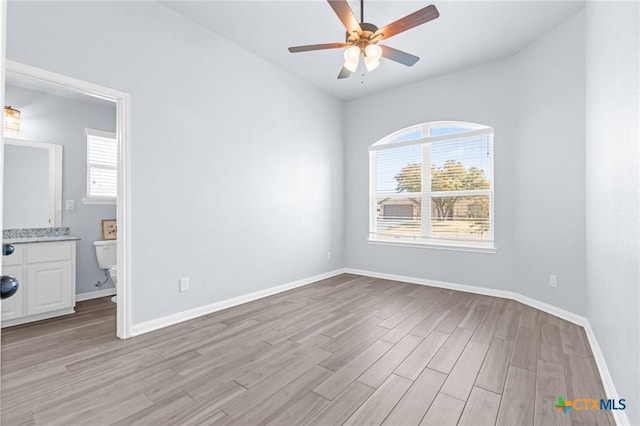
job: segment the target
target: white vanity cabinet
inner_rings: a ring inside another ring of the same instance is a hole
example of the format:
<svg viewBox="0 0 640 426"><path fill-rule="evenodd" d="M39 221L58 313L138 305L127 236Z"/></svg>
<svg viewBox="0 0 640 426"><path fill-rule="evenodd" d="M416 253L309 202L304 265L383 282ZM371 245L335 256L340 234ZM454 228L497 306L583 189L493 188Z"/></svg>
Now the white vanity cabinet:
<svg viewBox="0 0 640 426"><path fill-rule="evenodd" d="M10 326L57 316L74 313L75 300L76 240L63 241L14 244L15 250L13 254L3 258L3 275L14 275L19 280L19 290L12 297L2 300L2 327Z"/></svg>

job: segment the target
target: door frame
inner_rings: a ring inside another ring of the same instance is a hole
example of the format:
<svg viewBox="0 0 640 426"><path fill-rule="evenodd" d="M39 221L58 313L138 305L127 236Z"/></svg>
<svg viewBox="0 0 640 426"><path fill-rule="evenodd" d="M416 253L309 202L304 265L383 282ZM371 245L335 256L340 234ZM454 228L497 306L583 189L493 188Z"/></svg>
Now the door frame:
<svg viewBox="0 0 640 426"><path fill-rule="evenodd" d="M118 174L117 197L117 221L118 225L117 254L118 275L117 286L117 337L124 339L131 337L131 208L130 155L130 99L128 93L31 66L9 60L5 60L6 71L2 79L2 91L0 100L4 101L5 76L26 79L45 85L73 91L77 93L111 101L116 103L116 133L118 141ZM4 158L1 157L2 165L0 171L4 170ZM4 148L4 140L0 139L2 143Z"/></svg>

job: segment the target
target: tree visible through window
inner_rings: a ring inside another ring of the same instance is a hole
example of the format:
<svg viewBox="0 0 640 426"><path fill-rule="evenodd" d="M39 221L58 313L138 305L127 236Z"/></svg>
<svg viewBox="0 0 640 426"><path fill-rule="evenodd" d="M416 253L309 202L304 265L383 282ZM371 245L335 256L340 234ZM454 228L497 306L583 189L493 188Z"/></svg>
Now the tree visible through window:
<svg viewBox="0 0 640 426"><path fill-rule="evenodd" d="M455 240L484 246L492 245L493 237L492 221L493 201L493 129L469 123L454 123L446 122L415 126L385 138L370 148L371 162L371 205L370 236L371 240L404 240L413 242L432 243Z"/></svg>

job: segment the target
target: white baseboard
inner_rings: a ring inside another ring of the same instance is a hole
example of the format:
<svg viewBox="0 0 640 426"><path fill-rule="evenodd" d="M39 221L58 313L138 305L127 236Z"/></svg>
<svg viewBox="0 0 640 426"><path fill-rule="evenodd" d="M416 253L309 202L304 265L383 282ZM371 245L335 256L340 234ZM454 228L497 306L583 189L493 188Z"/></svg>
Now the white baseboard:
<svg viewBox="0 0 640 426"><path fill-rule="evenodd" d="M289 290L299 287L311 284L318 281L336 276L344 273L344 269L338 269L317 275L274 287L214 303L163 317L140 323L131 325L131 336L136 336L192 319L218 311Z"/></svg>
<svg viewBox="0 0 640 426"><path fill-rule="evenodd" d="M27 316L15 319L5 320L2 321L2 328L33 322L66 315L75 314L75 308L65 308L57 310L38 314L36 314Z"/></svg>
<svg viewBox="0 0 640 426"><path fill-rule="evenodd" d="M595 334L588 320L584 327L599 371L602 379L604 388L608 398L610 399L619 400L619 395L615 387L607 366L604 356L596 338ZM613 417L617 425L631 425L625 411L616 410L612 410ZM628 400L626 405L630 406Z"/></svg>
<svg viewBox="0 0 640 426"><path fill-rule="evenodd" d="M583 326L587 322L586 318L568 311L562 309L528 297L512 291L446 282L385 273L349 268L345 268L345 273L360 275L389 280L406 282L416 284L448 289L465 292L515 300L532 307L552 314L568 321Z"/></svg>
<svg viewBox="0 0 640 426"><path fill-rule="evenodd" d="M618 395L605 360L594 333L587 318L512 291L473 286L406 276L349 268L343 268L256 292L185 311L137 324L131 325L131 336L135 336L156 330L218 311L316 282L328 278L345 273L448 289L515 300L522 303L584 327L608 398L618 400ZM612 413L617 425L628 425L629 421L624 411L613 410ZM115 289L110 289L83 294L89 295L112 290L115 295ZM78 295L76 300L87 300L77 298L83 295Z"/></svg>
<svg viewBox="0 0 640 426"><path fill-rule="evenodd" d="M605 360L604 356L598 343L594 332L587 318L526 296L511 291L472 286L405 276L349 268L345 268L343 272L347 273L383 279L436 287L515 300L532 307L584 327L603 383L607 398L618 400L619 398ZM612 410L612 414L617 425L630 425L625 411Z"/></svg>
<svg viewBox="0 0 640 426"><path fill-rule="evenodd" d="M76 299L75 297L76 302L99 298L109 296L116 295L116 288L110 288L108 289L98 290L84 293L76 294Z"/></svg>

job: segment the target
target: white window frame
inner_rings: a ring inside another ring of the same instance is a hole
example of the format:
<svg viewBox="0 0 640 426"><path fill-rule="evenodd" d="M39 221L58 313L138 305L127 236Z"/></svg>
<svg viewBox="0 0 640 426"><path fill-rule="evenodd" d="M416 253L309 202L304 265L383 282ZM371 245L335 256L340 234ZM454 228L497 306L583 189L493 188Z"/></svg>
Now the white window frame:
<svg viewBox="0 0 640 426"><path fill-rule="evenodd" d="M497 251L494 242L494 152L493 143L494 129L490 127L468 122L448 121L440 121L420 124L400 130L382 139L369 147L370 165L369 218L369 243L374 244L444 249L449 250L493 253ZM466 138L474 136L488 136L491 154L489 167L491 188L484 190L448 191L431 191L431 173L422 173L421 192L376 193L376 155L378 151L416 145L423 145L422 171L431 169L431 143ZM438 239L432 238L431 221L432 210L431 197L464 196L478 196L476 195L489 196L489 231L488 240L483 241ZM377 204L376 199L380 197L402 199L413 197L422 199L421 220L421 238L399 237L392 239L377 236L376 222ZM421 128L423 135L430 135L431 128L458 127L471 129L467 131L437 136L423 136L422 138L397 142L390 142L403 134L411 133Z"/></svg>
<svg viewBox="0 0 640 426"><path fill-rule="evenodd" d="M116 205L117 200L117 196L109 197L102 197L90 196L90 172L89 174L90 167L98 167L116 170L118 169L117 162L113 167L102 164L97 165L89 162L88 150L87 152L86 175L86 197L82 200L85 205ZM96 137L107 138L116 140L116 146L117 144L117 137L115 133L99 130L87 128L86 130L87 140L87 151L88 149L88 138L92 136Z"/></svg>

